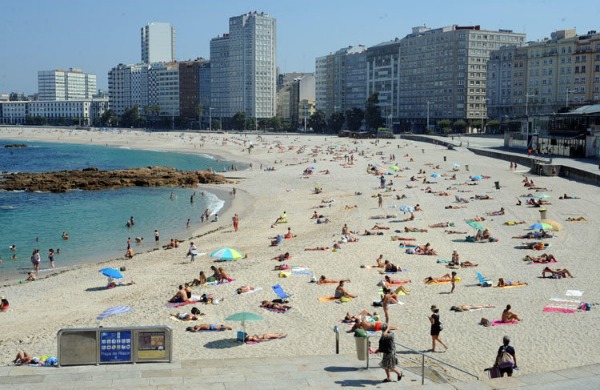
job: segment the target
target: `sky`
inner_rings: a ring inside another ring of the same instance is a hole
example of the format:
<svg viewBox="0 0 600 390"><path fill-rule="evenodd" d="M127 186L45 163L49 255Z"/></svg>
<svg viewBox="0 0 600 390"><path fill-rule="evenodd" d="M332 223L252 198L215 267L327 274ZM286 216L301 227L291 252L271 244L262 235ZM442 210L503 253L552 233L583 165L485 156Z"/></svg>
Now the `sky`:
<svg viewBox="0 0 600 390"><path fill-rule="evenodd" d="M228 32L228 18L252 11L264 12L277 19L277 62L281 72L314 72L315 59L348 46L361 44L367 47L409 34L412 27L423 25L434 28L452 25L478 25L487 30L509 29L527 34L527 40L534 41L549 37L554 30L577 28L578 35L593 30L600 31L600 6L597 0L582 0L570 3L559 0L427 0L413 1L391 0L304 0L300 1L278 0L80 0L3 0L0 9L0 94L15 91L31 94L37 92L37 71L74 68L97 75L97 88L107 90L108 71L120 63L141 63L140 28L151 22L168 22L176 27L176 56L179 61L200 57L209 58L210 39Z"/></svg>

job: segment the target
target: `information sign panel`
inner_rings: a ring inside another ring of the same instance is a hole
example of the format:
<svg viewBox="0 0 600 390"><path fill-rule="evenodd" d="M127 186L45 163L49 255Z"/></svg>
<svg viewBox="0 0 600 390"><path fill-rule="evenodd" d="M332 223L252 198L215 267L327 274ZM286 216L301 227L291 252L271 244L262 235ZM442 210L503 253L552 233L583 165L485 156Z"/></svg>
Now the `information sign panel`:
<svg viewBox="0 0 600 390"><path fill-rule="evenodd" d="M132 347L132 342L131 331L100 331L100 362L132 362L132 357L131 351Z"/></svg>

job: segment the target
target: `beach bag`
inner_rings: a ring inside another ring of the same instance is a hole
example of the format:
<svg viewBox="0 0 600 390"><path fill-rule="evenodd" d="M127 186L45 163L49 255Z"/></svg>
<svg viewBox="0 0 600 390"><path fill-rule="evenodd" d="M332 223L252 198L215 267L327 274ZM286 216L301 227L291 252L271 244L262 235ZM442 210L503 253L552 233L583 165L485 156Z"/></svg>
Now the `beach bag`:
<svg viewBox="0 0 600 390"><path fill-rule="evenodd" d="M502 369L505 368L513 368L514 366L514 357L503 348L499 356L498 357L497 367Z"/></svg>
<svg viewBox="0 0 600 390"><path fill-rule="evenodd" d="M487 327L491 326L490 321L488 319L484 318L482 318L480 322L480 326L481 325L485 327Z"/></svg>

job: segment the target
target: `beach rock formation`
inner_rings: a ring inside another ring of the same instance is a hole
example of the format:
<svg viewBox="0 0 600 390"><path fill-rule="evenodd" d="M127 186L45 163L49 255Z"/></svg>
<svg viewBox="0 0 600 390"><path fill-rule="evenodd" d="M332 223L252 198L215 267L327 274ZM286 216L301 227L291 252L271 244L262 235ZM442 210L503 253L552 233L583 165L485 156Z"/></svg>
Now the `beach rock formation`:
<svg viewBox="0 0 600 390"><path fill-rule="evenodd" d="M3 147L5 148L25 148L28 146L25 144L8 144Z"/></svg>
<svg viewBox="0 0 600 390"><path fill-rule="evenodd" d="M143 187L157 187L161 186L174 187L193 187L199 184L221 184L228 183L224 176L207 171L181 171L173 168L156 166L152 167L101 171L96 168L87 168L80 170L76 170L40 173L13 173L0 176L0 190L15 191L22 190L32 192L37 191L59 193L71 190L92 190L115 189L134 186Z"/></svg>

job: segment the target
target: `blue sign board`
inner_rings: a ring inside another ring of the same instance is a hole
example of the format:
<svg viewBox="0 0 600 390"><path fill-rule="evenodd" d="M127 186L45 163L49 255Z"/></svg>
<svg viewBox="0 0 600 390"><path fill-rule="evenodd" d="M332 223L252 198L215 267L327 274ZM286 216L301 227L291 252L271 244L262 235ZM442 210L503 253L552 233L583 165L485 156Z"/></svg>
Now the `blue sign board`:
<svg viewBox="0 0 600 390"><path fill-rule="evenodd" d="M114 331L100 332L100 362L131 362L132 358L131 350L132 348L132 342L131 331L122 331L118 332Z"/></svg>

